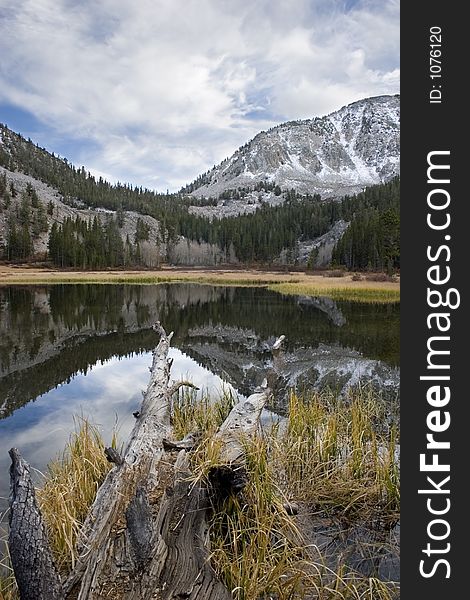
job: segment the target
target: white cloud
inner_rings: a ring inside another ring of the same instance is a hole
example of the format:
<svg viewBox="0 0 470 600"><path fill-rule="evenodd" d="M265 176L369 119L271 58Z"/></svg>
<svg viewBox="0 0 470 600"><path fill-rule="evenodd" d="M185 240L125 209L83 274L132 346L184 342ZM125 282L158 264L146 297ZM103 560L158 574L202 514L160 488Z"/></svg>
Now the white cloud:
<svg viewBox="0 0 470 600"><path fill-rule="evenodd" d="M97 151L70 157L75 163L80 161L95 172L109 173L114 178L161 189L179 187L228 155L262 129L282 120L310 117L328 112L364 96L398 92L399 9L396 0L351 2L295 0L260 0L243 3L233 0L106 0L75 3L69 0L0 0L0 102L13 104L33 113L44 124L67 139L90 140Z"/></svg>

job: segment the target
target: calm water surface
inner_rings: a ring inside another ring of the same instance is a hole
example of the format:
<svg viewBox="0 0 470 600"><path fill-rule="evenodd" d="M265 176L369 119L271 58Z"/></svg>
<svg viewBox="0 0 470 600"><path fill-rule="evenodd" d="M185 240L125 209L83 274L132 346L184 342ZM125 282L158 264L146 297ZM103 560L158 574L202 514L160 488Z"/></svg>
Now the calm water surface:
<svg viewBox="0 0 470 600"><path fill-rule="evenodd" d="M334 302L325 298L288 297L260 288L231 288L185 284L159 286L101 285L64 285L20 287L0 287L0 512L7 507L9 448L17 446L33 468L43 472L48 461L61 451L73 427L74 417L84 415L98 425L108 440L116 427L124 440L135 422L131 412L138 410L148 380L151 351L159 340L150 326L159 319L168 331L174 330L172 379L189 378L199 387L216 394L224 387L246 396L269 374L275 382L276 398L270 409L282 413L285 408L285 391L293 385L319 387L332 384L343 391L360 381L370 381L392 394L398 391L399 329L399 304L381 305ZM281 333L286 335L285 351L280 364L273 364L270 346Z"/></svg>

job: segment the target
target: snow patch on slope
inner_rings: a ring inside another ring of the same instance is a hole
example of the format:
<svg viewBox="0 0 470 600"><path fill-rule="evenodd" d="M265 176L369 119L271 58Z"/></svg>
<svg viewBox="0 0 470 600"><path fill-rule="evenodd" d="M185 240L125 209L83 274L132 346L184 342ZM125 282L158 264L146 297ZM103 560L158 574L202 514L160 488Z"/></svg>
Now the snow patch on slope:
<svg viewBox="0 0 470 600"><path fill-rule="evenodd" d="M267 181L274 182L285 189L293 188L301 193L320 194L323 198L360 192L365 186L383 182L398 174L400 150L399 139L400 117L400 102L398 96L380 96L353 103L327 116L309 120L289 122L262 132L203 177L199 186L191 193L198 197L216 197L225 190L252 186L258 182Z"/></svg>

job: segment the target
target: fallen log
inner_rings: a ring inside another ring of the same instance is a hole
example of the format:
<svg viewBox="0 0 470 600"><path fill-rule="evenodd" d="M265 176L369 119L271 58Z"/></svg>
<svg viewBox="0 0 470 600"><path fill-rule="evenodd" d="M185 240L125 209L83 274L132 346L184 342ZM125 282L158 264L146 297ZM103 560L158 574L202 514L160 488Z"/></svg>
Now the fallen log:
<svg viewBox="0 0 470 600"><path fill-rule="evenodd" d="M154 328L161 336L153 355L150 380L126 448L121 456L110 448L106 448L106 456L113 466L98 491L95 501L83 526L77 547L77 560L63 587L57 575L51 581L57 588L57 595L46 596L52 600L93 600L103 598L138 600L187 598L191 600L229 600L233 596L218 579L210 564L210 551L207 532L208 513L211 507L211 494L238 493L243 487L243 437L253 435L259 426L260 415L270 393L267 387L238 403L214 436L221 444L220 465L208 475L214 484L209 487L191 477L188 452L199 440L195 433L179 441L172 441L171 414L172 396L185 382L170 383L171 362L168 358L172 334L167 334L158 322ZM53 561L47 561L42 571L43 579L50 579L49 571L54 572ZM219 481L231 481L227 490L216 489ZM25 572L25 578L36 582L37 573ZM47 597L22 595L26 600ZM20 525L14 521L13 526L20 530Z"/></svg>
<svg viewBox="0 0 470 600"><path fill-rule="evenodd" d="M170 420L172 396L182 386L182 382L170 384L170 364L168 356L172 334L168 335L158 323L155 328L160 335L160 340L154 352L149 384L145 393L140 411L122 459L122 464L117 464L110 472L101 487L81 533L79 559L65 586L67 595L78 589L78 600L93 599L107 596L144 599L153 598L158 589L161 598L170 598L164 585L163 572L172 558L164 524L171 515L169 502L165 502L165 489L174 489L177 484L178 470L164 448L164 440L171 438L171 424ZM195 576L189 568L184 570L179 589L175 593L186 594ZM179 558L182 564L193 561L198 552L188 544ZM182 510L175 496L172 500L172 511ZM196 564L198 572L204 568L205 557ZM187 597L203 597L196 594ZM189 557L184 561L184 552ZM214 580L216 574L210 573Z"/></svg>
<svg viewBox="0 0 470 600"><path fill-rule="evenodd" d="M200 440L201 436L198 432L191 432L185 436L182 440L175 441L164 438L163 441L163 445L164 449L168 451L175 450L180 450L184 449L189 451L195 448Z"/></svg>

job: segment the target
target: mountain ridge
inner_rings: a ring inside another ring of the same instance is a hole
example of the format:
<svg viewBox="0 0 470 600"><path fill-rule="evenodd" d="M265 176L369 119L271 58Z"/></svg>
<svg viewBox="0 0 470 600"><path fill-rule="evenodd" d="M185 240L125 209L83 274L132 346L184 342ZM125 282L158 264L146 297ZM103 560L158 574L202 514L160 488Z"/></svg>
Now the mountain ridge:
<svg viewBox="0 0 470 600"><path fill-rule="evenodd" d="M46 255L58 266L79 266L83 268L139 264L154 266L163 262L200 266L235 262L328 265L337 244L346 233L357 252L342 248L336 257L349 268L382 268L384 264L396 263L397 252L386 239L385 228L397 229L399 189L396 182L387 188L399 171L399 96L381 96L355 102L324 117L284 123L259 134L227 159L177 194L161 194L126 184L111 184L41 148L0 124L0 246L6 260L27 260L33 256ZM369 251L361 246L360 237L366 230L374 248ZM100 248L110 257L100 260L97 254ZM384 189L366 191L376 185ZM351 220L356 223L349 234ZM213 194L207 199L202 192Z"/></svg>
<svg viewBox="0 0 470 600"><path fill-rule="evenodd" d="M266 180L274 183L285 189L292 189L301 193L319 194L324 198L360 192L365 186L384 182L399 173L399 145L400 99L399 95L366 98L352 103L322 117L286 122L259 133L232 155L202 175L182 190L196 197L217 197L226 190L252 186Z"/></svg>

